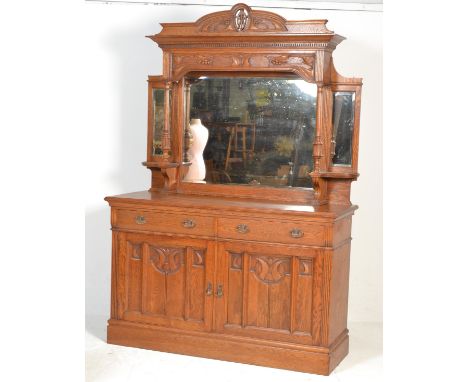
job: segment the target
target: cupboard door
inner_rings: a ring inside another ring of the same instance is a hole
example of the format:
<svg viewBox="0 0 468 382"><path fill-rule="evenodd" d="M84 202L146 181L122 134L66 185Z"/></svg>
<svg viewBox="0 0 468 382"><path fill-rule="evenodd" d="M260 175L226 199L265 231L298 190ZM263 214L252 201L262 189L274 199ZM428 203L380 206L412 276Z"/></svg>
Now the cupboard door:
<svg viewBox="0 0 468 382"><path fill-rule="evenodd" d="M261 244L235 243L229 241L218 244L215 298L215 329L219 332L308 344L321 344L321 329L323 298L323 254L320 250L295 247Z"/></svg>
<svg viewBox="0 0 468 382"><path fill-rule="evenodd" d="M131 233L119 233L118 254L118 272L117 279L118 291L117 298L119 319L135 321L182 329L197 330L210 330L212 313L212 290L214 245L205 240L164 237L160 235L151 235Z"/></svg>

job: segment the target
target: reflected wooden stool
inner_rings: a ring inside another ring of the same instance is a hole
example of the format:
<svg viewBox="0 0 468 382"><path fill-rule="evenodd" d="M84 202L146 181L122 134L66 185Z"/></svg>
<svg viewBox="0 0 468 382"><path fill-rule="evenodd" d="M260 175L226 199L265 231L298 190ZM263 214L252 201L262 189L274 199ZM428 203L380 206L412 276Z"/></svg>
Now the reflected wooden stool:
<svg viewBox="0 0 468 382"><path fill-rule="evenodd" d="M225 170L227 170L230 163L237 163L242 162L245 167L247 161L247 157L251 158L254 154L255 144L256 128L255 123L236 123L235 125L229 128L230 133L226 155ZM250 147L251 148L247 149L247 141L248 131L250 135ZM239 135L241 136L242 146L243 147L239 148ZM237 157L237 153L241 153L243 157ZM232 153L235 156L231 157Z"/></svg>

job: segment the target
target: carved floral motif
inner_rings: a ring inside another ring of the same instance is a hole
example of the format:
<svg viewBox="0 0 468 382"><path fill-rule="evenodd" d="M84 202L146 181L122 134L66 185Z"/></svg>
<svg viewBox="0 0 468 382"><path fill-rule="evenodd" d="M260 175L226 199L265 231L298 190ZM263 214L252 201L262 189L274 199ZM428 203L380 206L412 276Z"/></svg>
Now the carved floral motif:
<svg viewBox="0 0 468 382"><path fill-rule="evenodd" d="M205 57L201 56L198 60L199 63L203 65L212 65L213 63L213 57Z"/></svg>
<svg viewBox="0 0 468 382"><path fill-rule="evenodd" d="M150 261L156 270L164 274L169 274L177 272L184 263L184 249L180 248L160 247L156 247L150 246Z"/></svg>
<svg viewBox="0 0 468 382"><path fill-rule="evenodd" d="M313 56L297 56L283 55L279 55L277 56L268 56L269 61L272 65L276 66L289 65L299 65L311 68L312 70L313 66L313 62L314 62Z"/></svg>
<svg viewBox="0 0 468 382"><path fill-rule="evenodd" d="M252 256L251 259L250 271L254 273L257 278L264 283L269 284L273 284L281 282L285 276L290 274L290 266L291 262L290 258L283 258L267 256Z"/></svg>
<svg viewBox="0 0 468 382"><path fill-rule="evenodd" d="M221 54L212 56L200 55L174 55L173 75L174 79L179 79L186 73L192 70L206 70L207 65L212 70L231 70L238 67L242 70L263 69L277 70L279 68L292 71L309 81L314 81L314 70L315 58L314 54L278 55L250 54L252 55L238 54Z"/></svg>

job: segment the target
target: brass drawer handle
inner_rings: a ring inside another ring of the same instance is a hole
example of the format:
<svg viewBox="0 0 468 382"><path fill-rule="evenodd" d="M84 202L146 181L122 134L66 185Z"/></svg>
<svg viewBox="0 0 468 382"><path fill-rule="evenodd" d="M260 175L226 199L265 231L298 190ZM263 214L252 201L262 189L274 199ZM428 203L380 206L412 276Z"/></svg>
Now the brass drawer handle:
<svg viewBox="0 0 468 382"><path fill-rule="evenodd" d="M196 222L194 220L190 219L185 219L182 223L183 227L188 228L194 228L196 226Z"/></svg>
<svg viewBox="0 0 468 382"><path fill-rule="evenodd" d="M239 233L245 234L249 232L250 231L249 227L245 224L240 224L236 226L236 231Z"/></svg>
<svg viewBox="0 0 468 382"><path fill-rule="evenodd" d="M208 282L206 292L206 296L211 296L213 294L213 290L211 282Z"/></svg>
<svg viewBox="0 0 468 382"><path fill-rule="evenodd" d="M145 217L140 215L136 216L135 220L137 224L145 224L146 222Z"/></svg>
<svg viewBox="0 0 468 382"><path fill-rule="evenodd" d="M304 236L304 232L302 230L295 228L290 231L291 238L300 238Z"/></svg>
<svg viewBox="0 0 468 382"><path fill-rule="evenodd" d="M218 284L217 287L216 296L219 298L223 296L223 288L222 284Z"/></svg>

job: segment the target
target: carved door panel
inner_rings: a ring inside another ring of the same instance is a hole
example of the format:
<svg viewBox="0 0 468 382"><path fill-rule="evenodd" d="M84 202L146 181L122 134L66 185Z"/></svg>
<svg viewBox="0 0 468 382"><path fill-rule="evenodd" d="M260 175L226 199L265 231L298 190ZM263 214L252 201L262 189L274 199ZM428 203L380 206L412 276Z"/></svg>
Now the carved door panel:
<svg viewBox="0 0 468 382"><path fill-rule="evenodd" d="M196 330L210 330L212 313L212 292L214 244L204 240L166 237L165 236L128 233L119 233L117 290L119 291L117 298L120 313L119 317L126 320L142 322L176 328Z"/></svg>
<svg viewBox="0 0 468 382"><path fill-rule="evenodd" d="M215 329L219 332L308 344L321 344L321 328L323 309L323 254L318 250L301 247L293 247L258 244L226 242L218 244L215 298Z"/></svg>

